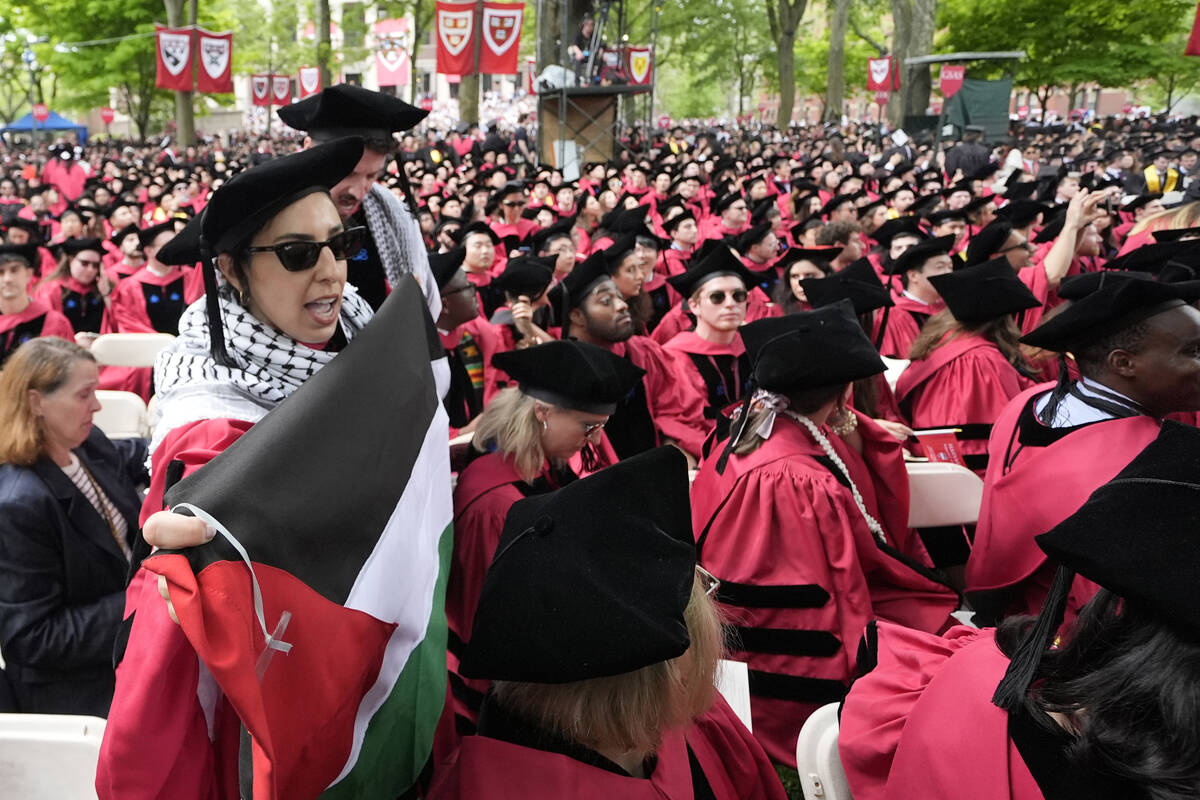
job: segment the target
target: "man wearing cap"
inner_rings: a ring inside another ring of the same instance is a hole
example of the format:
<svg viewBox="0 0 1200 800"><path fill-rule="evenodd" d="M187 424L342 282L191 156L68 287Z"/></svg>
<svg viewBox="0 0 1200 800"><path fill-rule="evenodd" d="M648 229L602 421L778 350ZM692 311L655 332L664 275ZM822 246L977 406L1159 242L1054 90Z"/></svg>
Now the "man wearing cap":
<svg viewBox="0 0 1200 800"><path fill-rule="evenodd" d="M1152 163L1146 167L1141 178L1139 189L1135 194L1149 194L1171 192L1181 188L1179 185L1181 178L1179 171L1175 168L1170 166L1174 153L1169 150L1161 150L1153 154Z"/></svg>
<svg viewBox="0 0 1200 800"><path fill-rule="evenodd" d="M624 458L665 443L675 443L693 458L699 458L709 427L704 418L704 396L692 382L685 364L649 337L634 335L635 327L628 305L609 273L609 268L602 251L579 265L556 289L557 305L564 309L564 338L572 338L602 347L626 359L647 373L632 393L619 404L606 429L607 436L618 456Z"/></svg>
<svg viewBox="0 0 1200 800"><path fill-rule="evenodd" d="M333 188L331 195L347 228L365 226L369 231L368 241L361 251L348 261L348 280L375 310L380 306L394 284L405 274L413 274L421 286L433 318L440 314L440 302L435 281L429 269L424 242L414 214L416 206L409 189L409 204L403 203L377 181L395 147L393 132L411 129L429 114L393 97L348 84L340 84L326 88L316 95L280 108L277 113L282 121L295 129L307 132L305 147L351 135L362 136L368 142L362 158L353 172Z"/></svg>
<svg viewBox="0 0 1200 800"><path fill-rule="evenodd" d="M74 342L74 328L63 314L52 309L46 301L33 299L29 292L29 286L35 276L30 262L36 260L36 249L29 245L0 244L0 368L14 350L28 340L41 336L54 336Z"/></svg>
<svg viewBox="0 0 1200 800"><path fill-rule="evenodd" d="M680 274L685 271L699 237L699 229L693 212L689 209L663 223L664 231L671 237L671 244L663 254L667 275L673 275Z"/></svg>
<svg viewBox="0 0 1200 800"><path fill-rule="evenodd" d="M36 246L38 255L33 266L37 276L43 278L54 272L57 267L57 261L48 249L43 244L41 225L32 220L16 217L5 230L5 239L7 243L20 246L30 244Z"/></svg>
<svg viewBox="0 0 1200 800"><path fill-rule="evenodd" d="M739 192L732 191L713 202L712 216L705 218L701 226L701 236L705 239L725 239L731 241L749 228L749 212L747 202Z"/></svg>
<svg viewBox="0 0 1200 800"><path fill-rule="evenodd" d="M1200 411L1200 312L1188 303L1195 300L1194 289L1123 276L1119 273L1103 273L1103 284L1023 338L1024 344L1073 355L1081 377L1072 382L1063 362L1057 386L1037 385L1014 398L998 416L989 441L989 462L975 543L967 567L967 588L973 607L992 622L1012 613L1036 613L1045 598L1053 568L1034 544L1032 537L1051 528L1078 508L1092 491L1122 469L1158 432L1163 419L1173 412ZM1095 590L1094 585L1076 581L1067 610L1072 617Z"/></svg>
<svg viewBox="0 0 1200 800"><path fill-rule="evenodd" d="M157 259L158 251L176 235L175 221L168 221L138 232L139 245L147 260L144 267L118 284L112 293L110 309L104 332L137 333L161 333L178 334L179 319L186 307L203 295L203 282L187 280L192 269L163 263Z"/></svg>
<svg viewBox="0 0 1200 800"><path fill-rule="evenodd" d="M954 269L949 253L955 244L953 235L918 243L905 251L894 262L890 270L891 276L899 276L899 289L893 281L892 288L895 305L893 313L900 312L910 314L919 329L928 318L946 307L936 289L929 280L931 276L949 273ZM906 351L899 357L907 357Z"/></svg>
<svg viewBox="0 0 1200 800"><path fill-rule="evenodd" d="M447 253L430 255L429 264L439 286L442 310L436 324L450 369L450 385L443 403L448 412L452 436L471 430L488 397L491 356L501 349L495 330L479 313L476 289L461 268L466 249L458 248Z"/></svg>
<svg viewBox="0 0 1200 800"><path fill-rule="evenodd" d="M962 142L948 151L945 157L945 171L952 181L974 174L988 163L990 156L989 150L981 141L986 130L980 126L969 125L965 127Z"/></svg>
<svg viewBox="0 0 1200 800"><path fill-rule="evenodd" d="M114 233L109 239L109 243L117 248L104 257L105 265L109 278L115 285L142 269L145 265L145 256L141 248L138 226L131 224Z"/></svg>

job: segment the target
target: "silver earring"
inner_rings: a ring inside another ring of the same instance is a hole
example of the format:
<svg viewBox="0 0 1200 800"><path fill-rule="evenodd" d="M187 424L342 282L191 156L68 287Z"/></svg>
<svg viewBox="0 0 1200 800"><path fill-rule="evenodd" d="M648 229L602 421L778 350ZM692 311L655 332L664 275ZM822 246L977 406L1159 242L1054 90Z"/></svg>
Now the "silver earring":
<svg viewBox="0 0 1200 800"><path fill-rule="evenodd" d="M543 419L542 422L543 431L545 431L548 429L548 425L547 421Z"/></svg>

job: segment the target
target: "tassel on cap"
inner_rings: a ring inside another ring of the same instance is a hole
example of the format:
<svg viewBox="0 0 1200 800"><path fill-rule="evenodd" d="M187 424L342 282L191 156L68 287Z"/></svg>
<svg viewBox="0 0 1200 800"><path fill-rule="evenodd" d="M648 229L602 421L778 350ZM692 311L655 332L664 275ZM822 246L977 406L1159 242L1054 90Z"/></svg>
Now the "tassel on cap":
<svg viewBox="0 0 1200 800"><path fill-rule="evenodd" d="M228 367L235 366L228 353L225 342L219 304L218 288L215 264L207 238L200 238L201 266L206 294L205 298L207 319L209 326L210 350L213 358L218 364Z"/></svg>
<svg viewBox="0 0 1200 800"><path fill-rule="evenodd" d="M1043 424L1051 425L1058 409L1068 392L1071 384L1067 358L1065 353L1059 352L1058 357L1059 374L1055 385L1051 392L1046 406L1040 414L1040 420Z"/></svg>
<svg viewBox="0 0 1200 800"><path fill-rule="evenodd" d="M1058 569L1042 610L1035 623L1026 634L1010 660L1010 664L1002 680L997 686L992 699L993 704L1012 713L1020 708L1033 681L1042 657L1062 623L1075 572L1068 567L1059 565Z"/></svg>

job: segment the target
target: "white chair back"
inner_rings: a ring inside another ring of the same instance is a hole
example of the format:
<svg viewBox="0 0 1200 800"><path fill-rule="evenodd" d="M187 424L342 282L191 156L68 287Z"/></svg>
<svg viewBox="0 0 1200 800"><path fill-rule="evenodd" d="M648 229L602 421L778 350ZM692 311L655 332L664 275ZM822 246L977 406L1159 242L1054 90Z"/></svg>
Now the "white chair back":
<svg viewBox="0 0 1200 800"><path fill-rule="evenodd" d="M885 379L888 383L890 387L894 390L900 376L911 363L910 359L899 359L880 356L886 368L884 373Z"/></svg>
<svg viewBox="0 0 1200 800"><path fill-rule="evenodd" d="M139 367L152 367L159 352L174 340L174 335L159 333L113 333L100 335L92 344L91 351L99 364L106 366Z"/></svg>
<svg viewBox="0 0 1200 800"><path fill-rule="evenodd" d="M110 439L146 437L148 432L146 422L146 405L139 395L127 391L99 390L95 393L102 407L94 416L94 422Z"/></svg>
<svg viewBox="0 0 1200 800"><path fill-rule="evenodd" d="M907 462L910 502L909 527L918 528L972 524L978 521L983 491L983 481L972 471L955 464L939 462Z"/></svg>
<svg viewBox="0 0 1200 800"><path fill-rule="evenodd" d="M0 714L0 797L27 800L93 800L97 795L94 787L100 746L106 721L97 717L42 714Z"/></svg>
<svg viewBox="0 0 1200 800"><path fill-rule="evenodd" d="M732 709L748 730L753 731L751 715L749 682L748 677L748 667L746 663L721 659L719 663L716 675L716 685L718 690Z"/></svg>
<svg viewBox="0 0 1200 800"><path fill-rule="evenodd" d="M851 800L851 795L839 754L837 741L839 730L838 703L832 703L821 707L810 716L802 728L797 741L797 767L804 796L810 800Z"/></svg>

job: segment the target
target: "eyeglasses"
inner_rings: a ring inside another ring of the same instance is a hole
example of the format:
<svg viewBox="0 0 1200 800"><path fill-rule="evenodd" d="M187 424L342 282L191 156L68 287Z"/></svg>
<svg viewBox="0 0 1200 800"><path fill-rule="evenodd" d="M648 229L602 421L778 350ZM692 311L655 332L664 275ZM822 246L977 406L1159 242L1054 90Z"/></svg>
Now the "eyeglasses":
<svg viewBox="0 0 1200 800"><path fill-rule="evenodd" d="M997 251L996 255L1001 255L1014 250L1023 249L1028 253L1032 253L1036 251L1036 246L1028 241L1025 241Z"/></svg>
<svg viewBox="0 0 1200 800"><path fill-rule="evenodd" d="M357 254L362 248L366 231L366 227L360 226L345 230L324 241L319 242L301 241L286 242L274 245L247 248L245 252L250 253L273 252L288 272L301 272L313 268L317 263L323 248L328 247L336 260L345 260L352 255Z"/></svg>
<svg viewBox="0 0 1200 800"><path fill-rule="evenodd" d="M581 423L584 431L585 438L591 438L596 433L604 428L608 420L606 419L602 421L590 423Z"/></svg>
<svg viewBox="0 0 1200 800"><path fill-rule="evenodd" d="M731 296L735 303L743 303L748 301L748 292L744 290L735 290L730 293L722 290L716 290L708 294L707 298L712 304L717 305L723 304L728 296Z"/></svg>
<svg viewBox="0 0 1200 800"><path fill-rule="evenodd" d="M441 297L444 298L456 294L466 292L474 296L477 292L477 287L473 284L468 283L467 285L459 288L441 292Z"/></svg>
<svg viewBox="0 0 1200 800"><path fill-rule="evenodd" d="M695 567L697 576L706 596L711 596L718 590L721 581L701 566L698 563Z"/></svg>

